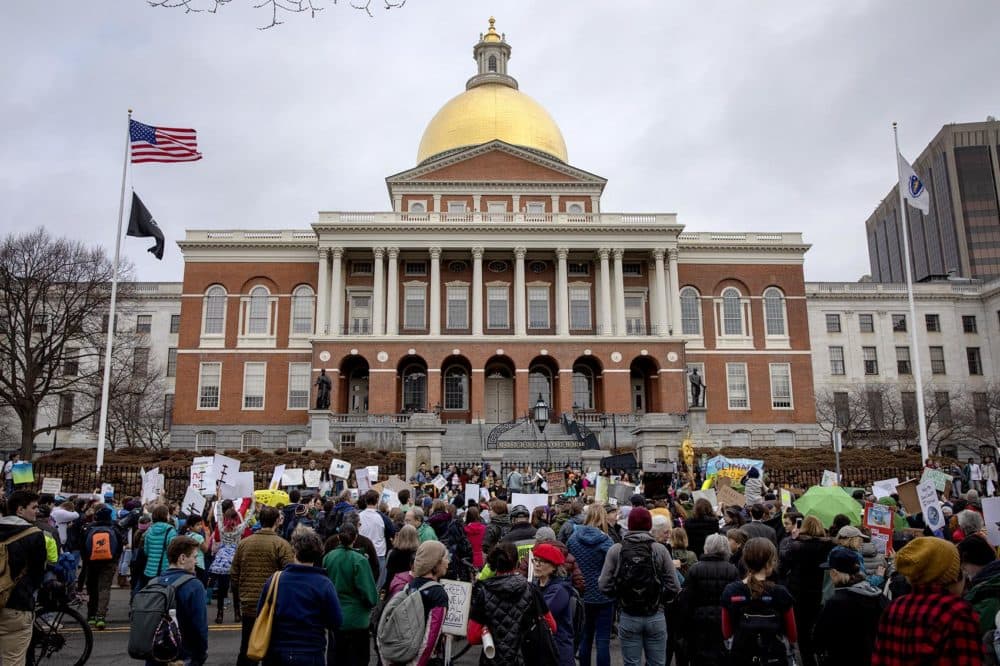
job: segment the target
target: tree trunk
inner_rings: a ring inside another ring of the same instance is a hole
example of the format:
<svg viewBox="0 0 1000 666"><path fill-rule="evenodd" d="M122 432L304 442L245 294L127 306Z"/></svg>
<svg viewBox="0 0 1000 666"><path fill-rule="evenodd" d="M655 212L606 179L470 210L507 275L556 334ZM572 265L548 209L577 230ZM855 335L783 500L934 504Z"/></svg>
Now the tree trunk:
<svg viewBox="0 0 1000 666"><path fill-rule="evenodd" d="M27 461L31 461L34 451L35 426L37 418L37 407L28 407L30 408L17 410L21 423L21 459Z"/></svg>

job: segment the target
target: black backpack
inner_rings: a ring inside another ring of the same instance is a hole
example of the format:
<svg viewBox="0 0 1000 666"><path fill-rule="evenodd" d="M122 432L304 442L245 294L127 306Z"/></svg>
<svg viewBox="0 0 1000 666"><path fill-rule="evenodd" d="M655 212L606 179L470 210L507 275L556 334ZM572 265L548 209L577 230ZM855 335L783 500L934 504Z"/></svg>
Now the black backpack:
<svg viewBox="0 0 1000 666"><path fill-rule="evenodd" d="M128 643L128 655L135 659L142 659L160 663L168 663L177 659L180 652L180 633L176 623L170 616L169 611L176 608L176 592L180 587L196 578L190 574L182 574L170 583L165 583L160 576L153 579L134 596L130 616L130 627Z"/></svg>
<svg viewBox="0 0 1000 666"><path fill-rule="evenodd" d="M766 591L761 598L748 600L741 610L741 614L735 628L731 650L731 654L737 663L765 666L786 666L789 662L789 646L784 636L784 625L782 614L771 603L771 596Z"/></svg>
<svg viewBox="0 0 1000 666"><path fill-rule="evenodd" d="M654 614L659 610L662 596L663 584L654 564L651 540L638 541L631 539L623 539L621 546L618 568L615 574L614 590L623 611L630 615L646 617Z"/></svg>
<svg viewBox="0 0 1000 666"><path fill-rule="evenodd" d="M585 606L582 597L577 589L570 583L569 588L571 593L570 604L573 628L574 650L574 654L578 653L586 628Z"/></svg>

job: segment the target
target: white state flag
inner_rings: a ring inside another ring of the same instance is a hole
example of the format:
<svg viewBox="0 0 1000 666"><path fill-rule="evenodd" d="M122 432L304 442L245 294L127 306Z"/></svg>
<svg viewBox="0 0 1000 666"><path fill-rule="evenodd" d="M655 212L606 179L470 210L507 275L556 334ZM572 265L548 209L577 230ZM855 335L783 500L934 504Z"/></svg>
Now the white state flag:
<svg viewBox="0 0 1000 666"><path fill-rule="evenodd" d="M897 153L898 160L899 182L899 186L902 188L905 199L914 207L920 210L925 214L929 214L930 206L929 194L923 183L915 173L911 166L901 154Z"/></svg>

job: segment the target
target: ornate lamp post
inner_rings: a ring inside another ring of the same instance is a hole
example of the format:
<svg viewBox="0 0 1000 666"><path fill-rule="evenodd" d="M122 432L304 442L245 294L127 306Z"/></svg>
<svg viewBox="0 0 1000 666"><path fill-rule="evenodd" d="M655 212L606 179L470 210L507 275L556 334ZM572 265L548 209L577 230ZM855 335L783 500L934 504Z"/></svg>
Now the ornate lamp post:
<svg viewBox="0 0 1000 666"><path fill-rule="evenodd" d="M550 408L539 392L538 399L533 408L533 420L539 431L543 436L545 443L547 463L547 470L551 467L550 450L544 432L545 427L549 423L550 413Z"/></svg>

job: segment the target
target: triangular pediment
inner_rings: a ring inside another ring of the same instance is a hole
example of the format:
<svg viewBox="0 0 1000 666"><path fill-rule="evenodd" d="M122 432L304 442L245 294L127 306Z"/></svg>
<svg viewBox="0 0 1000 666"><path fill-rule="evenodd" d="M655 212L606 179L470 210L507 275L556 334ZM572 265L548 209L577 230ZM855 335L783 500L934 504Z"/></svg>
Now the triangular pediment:
<svg viewBox="0 0 1000 666"><path fill-rule="evenodd" d="M497 140L484 144L462 149L434 158L406 171L391 176L386 179L388 185L407 183L498 182L523 183L558 183L591 184L603 189L606 179L566 164L543 153L519 147Z"/></svg>

